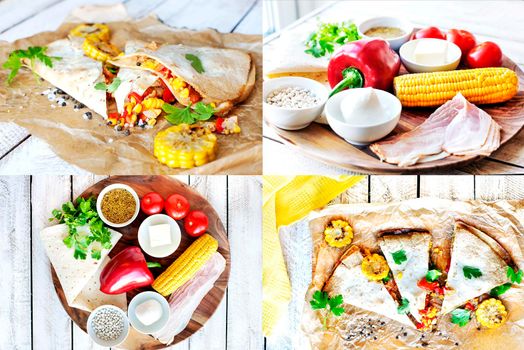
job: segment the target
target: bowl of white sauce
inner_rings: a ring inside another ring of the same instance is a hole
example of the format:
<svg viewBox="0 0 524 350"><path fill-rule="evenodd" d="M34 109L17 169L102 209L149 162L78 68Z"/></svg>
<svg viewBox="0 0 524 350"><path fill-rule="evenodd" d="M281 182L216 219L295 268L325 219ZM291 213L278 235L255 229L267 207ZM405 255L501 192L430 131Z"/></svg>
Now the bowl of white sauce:
<svg viewBox="0 0 524 350"><path fill-rule="evenodd" d="M399 121L402 108L400 101L393 95L385 91L371 88L355 88L343 91L331 97L327 102L325 108L325 113L329 124L333 131L348 142L355 145L362 146L378 140L386 136L395 128Z"/></svg>

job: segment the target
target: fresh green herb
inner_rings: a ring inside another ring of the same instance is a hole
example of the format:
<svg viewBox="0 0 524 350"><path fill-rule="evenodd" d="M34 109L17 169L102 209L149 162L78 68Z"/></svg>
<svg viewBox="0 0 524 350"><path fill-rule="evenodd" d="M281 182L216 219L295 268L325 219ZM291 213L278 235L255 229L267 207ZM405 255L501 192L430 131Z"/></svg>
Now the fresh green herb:
<svg viewBox="0 0 524 350"><path fill-rule="evenodd" d="M512 283L509 283L509 282L491 289L490 294L492 296L497 297L503 294L508 290L511 288Z"/></svg>
<svg viewBox="0 0 524 350"><path fill-rule="evenodd" d="M398 313L401 314L406 314L409 310L409 300L405 298L402 298L401 303L398 307L397 310Z"/></svg>
<svg viewBox="0 0 524 350"><path fill-rule="evenodd" d="M438 279L442 274L440 270L436 269L431 269L433 270L429 270L426 275L426 280L430 282L434 282L434 281L438 280Z"/></svg>
<svg viewBox="0 0 524 350"><path fill-rule="evenodd" d="M86 199L79 197L76 202L76 206L71 202L67 202L63 204L61 210L55 208L52 212L53 217L48 220L51 221L56 220L61 224L66 224L68 227L68 235L63 241L66 246L74 249L74 259L86 259L89 246L94 242L98 242L100 245L91 246L91 257L96 260L101 259L101 248L108 249L112 248L111 238L111 234L109 230L104 224L100 218L96 210L96 201L93 197ZM90 230L90 234L80 233L77 228L88 224Z"/></svg>
<svg viewBox="0 0 524 350"><path fill-rule="evenodd" d="M325 316L323 318L323 325L324 329L327 329L327 318L331 313L336 316L342 315L346 310L341 306L339 306L343 304L343 299L342 295L338 295L331 298L329 297L327 292L317 290L313 295L312 300L310 300L310 305L313 310L320 310L324 309L327 311Z"/></svg>
<svg viewBox="0 0 524 350"><path fill-rule="evenodd" d="M311 34L305 43L307 48L305 52L317 58L325 56L334 52L336 46L340 46L352 41L359 40L360 38L356 25L348 21L338 23L325 23L319 22L317 30Z"/></svg>
<svg viewBox="0 0 524 350"><path fill-rule="evenodd" d="M176 125L185 123L186 124L193 124L197 121L201 121L208 120L214 113L214 109L211 105L207 105L201 102L195 104L193 110L190 105L184 108L178 108L166 103L162 107L162 109L166 114L165 118L172 124Z"/></svg>
<svg viewBox="0 0 524 350"><path fill-rule="evenodd" d="M383 283L385 283L389 282L389 281L391 278L389 274L387 276L382 279Z"/></svg>
<svg viewBox="0 0 524 350"><path fill-rule="evenodd" d="M147 262L147 267L149 268L153 268L162 267L160 263L156 262Z"/></svg>
<svg viewBox="0 0 524 350"><path fill-rule="evenodd" d="M46 55L47 47L41 47L35 46L27 48L29 49L25 50L16 50L10 53L8 59L4 63L2 67L11 71L8 76L7 83L10 84L13 80L22 66L22 59L29 59L31 68L35 67L34 66L35 60L39 60L45 65L49 67L53 67L53 63L52 60L60 60L62 57L48 56Z"/></svg>
<svg viewBox="0 0 524 350"><path fill-rule="evenodd" d="M393 252L392 255L394 262L398 265L402 264L403 262L407 261L407 259L406 254L404 250L398 250L400 251Z"/></svg>
<svg viewBox="0 0 524 350"><path fill-rule="evenodd" d="M188 61L190 61L192 66L198 73L202 73L205 72L201 61L199 57L195 55L191 54L186 54L185 57Z"/></svg>
<svg viewBox="0 0 524 350"><path fill-rule="evenodd" d="M108 92L111 93L115 92L117 90L121 83L121 79L117 77L108 85L106 83L102 82L97 83L94 88L97 90L103 90Z"/></svg>
<svg viewBox="0 0 524 350"><path fill-rule="evenodd" d="M477 278L481 276L482 276L482 272L477 268L469 266L464 266L463 269L463 273L465 278L468 279Z"/></svg>
<svg viewBox="0 0 524 350"><path fill-rule="evenodd" d="M461 327L465 326L470 320L471 316L471 312L470 311L465 309L457 308L451 312L451 322L460 326Z"/></svg>
<svg viewBox="0 0 524 350"><path fill-rule="evenodd" d="M512 267L508 266L507 269L507 276L513 284L514 283L519 284L522 282L523 272L522 270L517 270L517 272L515 272L515 271Z"/></svg>

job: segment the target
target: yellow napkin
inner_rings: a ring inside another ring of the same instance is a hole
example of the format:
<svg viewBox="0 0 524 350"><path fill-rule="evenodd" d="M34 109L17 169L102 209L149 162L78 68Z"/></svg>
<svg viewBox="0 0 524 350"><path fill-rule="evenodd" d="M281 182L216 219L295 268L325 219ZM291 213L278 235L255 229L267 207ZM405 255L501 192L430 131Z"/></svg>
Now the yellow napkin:
<svg viewBox="0 0 524 350"><path fill-rule="evenodd" d="M291 288L280 244L278 233L279 227L283 225L288 225L304 217L311 211L322 207L341 193L361 180L364 176L340 176L335 178L320 176L298 176L294 177L280 176L263 176L263 306L262 324L264 335L269 336L281 316L286 310L291 297Z"/></svg>

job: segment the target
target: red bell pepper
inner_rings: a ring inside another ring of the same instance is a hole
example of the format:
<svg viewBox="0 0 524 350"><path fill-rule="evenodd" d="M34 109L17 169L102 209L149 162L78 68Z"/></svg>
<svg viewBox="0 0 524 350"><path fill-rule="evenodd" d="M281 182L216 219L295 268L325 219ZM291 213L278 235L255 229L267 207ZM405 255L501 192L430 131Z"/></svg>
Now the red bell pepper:
<svg viewBox="0 0 524 350"><path fill-rule="evenodd" d="M425 290L430 291L434 291L438 288L440 287L438 282L437 281L431 282L427 281L425 277L424 276L417 284L417 286Z"/></svg>
<svg viewBox="0 0 524 350"><path fill-rule="evenodd" d="M391 49L386 41L381 39L363 39L348 43L340 48L332 57L328 66L328 78L330 85L333 89L330 96L348 88L370 87L388 91L392 86L394 77L397 76L400 68L400 57Z"/></svg>
<svg viewBox="0 0 524 350"><path fill-rule="evenodd" d="M100 276L100 289L103 293L110 294L120 294L136 288L147 286L153 284L154 278L148 267L156 267L161 266L157 263L148 263L139 247L128 247L123 250L110 260L110 261L103 269Z"/></svg>

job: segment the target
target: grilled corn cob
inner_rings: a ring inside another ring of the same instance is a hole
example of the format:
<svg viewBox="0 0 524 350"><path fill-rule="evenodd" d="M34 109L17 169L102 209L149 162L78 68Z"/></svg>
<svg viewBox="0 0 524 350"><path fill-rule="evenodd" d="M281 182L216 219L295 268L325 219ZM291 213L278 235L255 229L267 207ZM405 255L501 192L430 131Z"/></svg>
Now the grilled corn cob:
<svg viewBox="0 0 524 350"><path fill-rule="evenodd" d="M490 328L498 328L506 321L507 317L507 312L505 307L500 300L494 298L490 298L482 302L478 307L475 313L478 321L484 326Z"/></svg>
<svg viewBox="0 0 524 350"><path fill-rule="evenodd" d="M349 223L343 220L332 220L327 226L324 231L324 236L325 240L330 246L335 247L344 247L350 244L353 238L353 231Z"/></svg>
<svg viewBox="0 0 524 350"><path fill-rule="evenodd" d="M394 79L394 91L404 107L422 107L439 106L451 99L459 92L470 102L476 104L492 104L506 101L512 98L518 91L518 79L515 72L507 68L482 68L478 69L472 69L429 73L407 74L399 76Z"/></svg>
<svg viewBox="0 0 524 350"><path fill-rule="evenodd" d="M110 33L108 25L95 23L96 24L83 24L79 25L72 30L71 29L70 35L84 38L88 37L94 40L109 41L109 33Z"/></svg>
<svg viewBox="0 0 524 350"><path fill-rule="evenodd" d="M217 146L217 140L216 135L212 134L209 130L197 125L180 124L180 125L173 126L161 131L155 136L154 143L154 156L162 163L172 168L191 168L205 164L215 159L215 155Z"/></svg>
<svg viewBox="0 0 524 350"><path fill-rule="evenodd" d="M165 103L162 99L156 98L146 98L142 103L143 107L147 110L148 109L158 109L162 108L163 104Z"/></svg>
<svg viewBox="0 0 524 350"><path fill-rule="evenodd" d="M204 234L191 244L188 249L181 254L163 273L156 278L152 285L153 289L164 296L168 296L174 292L185 283L191 279L196 273L210 258L218 249L218 241L208 234Z"/></svg>
<svg viewBox="0 0 524 350"><path fill-rule="evenodd" d="M111 43L99 40L95 40L87 36L83 43L82 48L85 55L96 60L104 62L116 56L120 53L118 49Z"/></svg>
<svg viewBox="0 0 524 350"><path fill-rule="evenodd" d="M389 273L389 267L384 257L380 255L376 254L371 254L364 257L363 261L361 266L362 272L368 279L374 281L378 281L386 277Z"/></svg>

